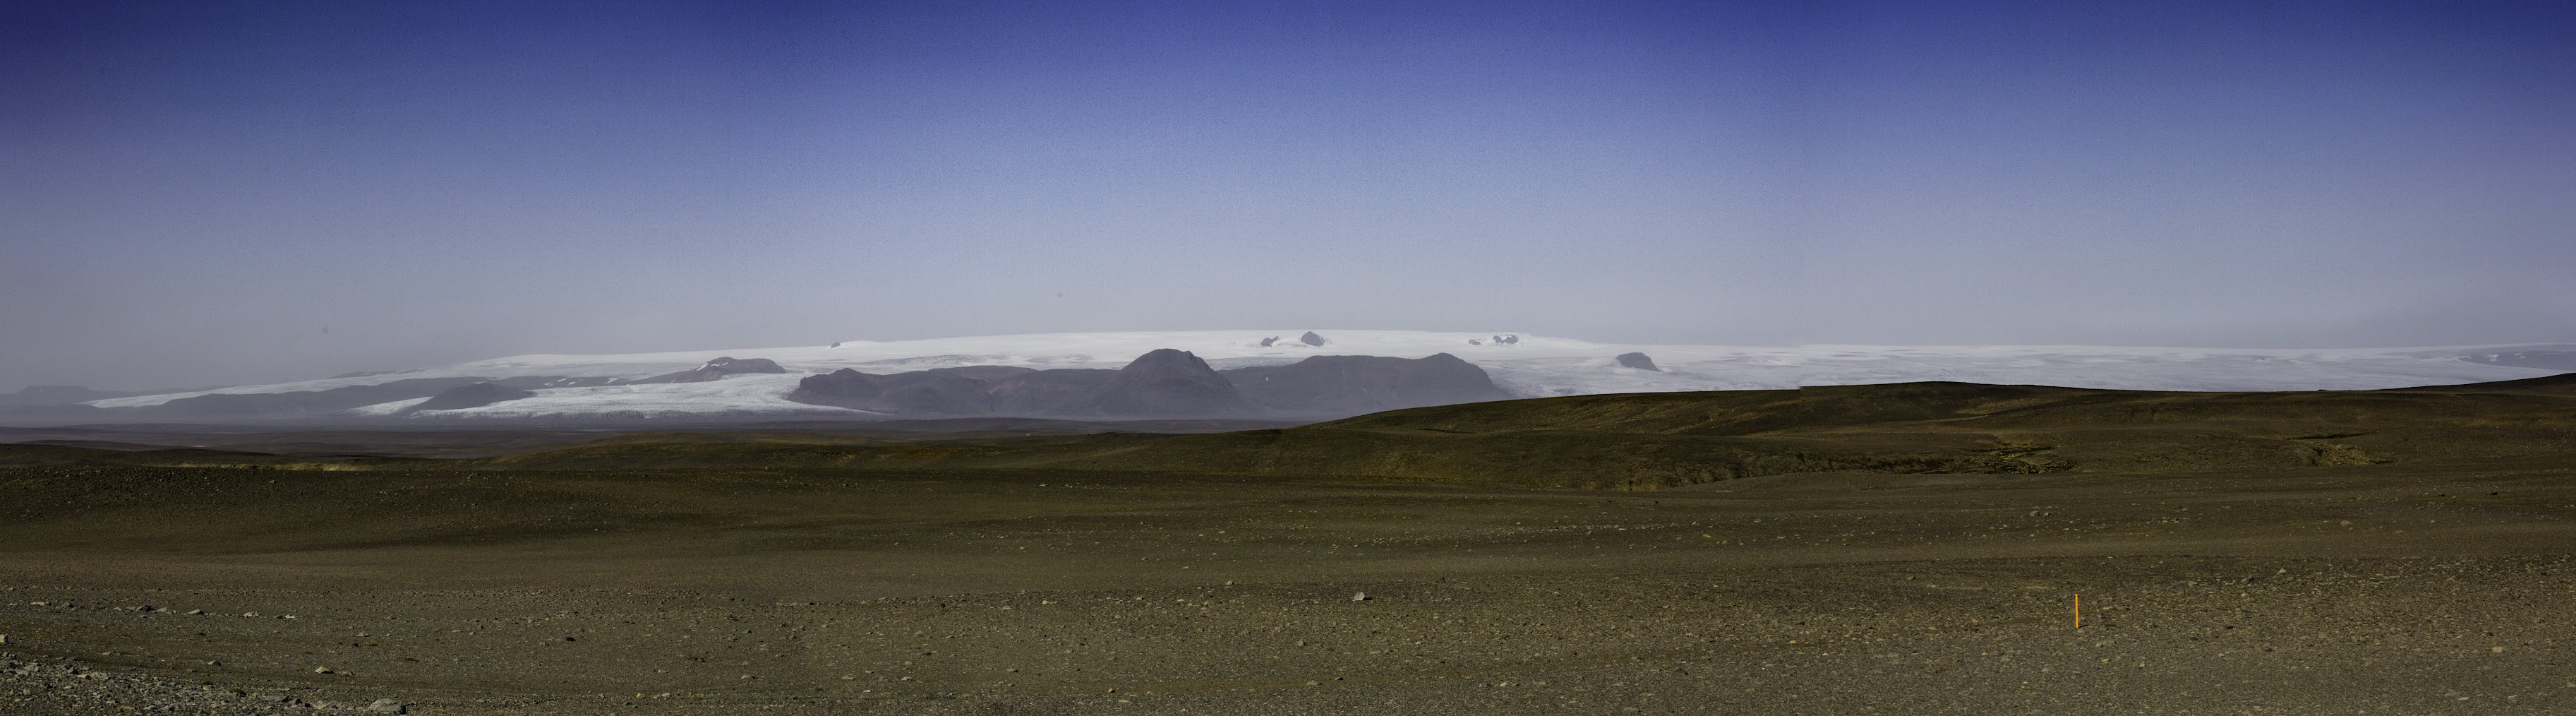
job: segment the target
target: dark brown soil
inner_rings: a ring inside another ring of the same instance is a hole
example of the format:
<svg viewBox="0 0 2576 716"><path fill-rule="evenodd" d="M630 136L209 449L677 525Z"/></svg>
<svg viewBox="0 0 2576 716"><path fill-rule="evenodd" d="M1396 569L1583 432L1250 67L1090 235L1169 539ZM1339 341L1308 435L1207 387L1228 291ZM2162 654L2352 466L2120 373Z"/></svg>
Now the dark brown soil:
<svg viewBox="0 0 2576 716"><path fill-rule="evenodd" d="M0 469L0 714L300 713L316 705L355 714L385 698L436 714L751 713L1532 713L2564 713L2576 709L2576 467L2554 458L2222 472L1767 476L1653 492L1357 485L1307 479L1046 471L349 471L107 466Z"/></svg>

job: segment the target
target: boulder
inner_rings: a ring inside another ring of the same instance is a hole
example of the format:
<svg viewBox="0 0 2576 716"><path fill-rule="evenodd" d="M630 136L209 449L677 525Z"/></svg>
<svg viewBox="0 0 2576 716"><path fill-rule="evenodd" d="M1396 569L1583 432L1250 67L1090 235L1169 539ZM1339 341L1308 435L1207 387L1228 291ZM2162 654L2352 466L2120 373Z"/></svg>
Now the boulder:
<svg viewBox="0 0 2576 716"><path fill-rule="evenodd" d="M1631 352L1616 356L1617 363L1625 367L1649 371L1661 372L1649 357L1641 352Z"/></svg>
<svg viewBox="0 0 2576 716"><path fill-rule="evenodd" d="M1303 333L1299 340L1307 345L1320 347L1326 344L1326 340L1321 336L1311 331Z"/></svg>

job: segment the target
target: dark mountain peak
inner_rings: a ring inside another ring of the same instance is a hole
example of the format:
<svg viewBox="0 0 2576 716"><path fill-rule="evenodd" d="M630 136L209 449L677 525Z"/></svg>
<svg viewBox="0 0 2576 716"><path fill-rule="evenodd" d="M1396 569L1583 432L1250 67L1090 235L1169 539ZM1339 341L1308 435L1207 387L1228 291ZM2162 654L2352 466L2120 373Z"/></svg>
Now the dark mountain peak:
<svg viewBox="0 0 2576 716"><path fill-rule="evenodd" d="M801 379L797 388L787 396L788 400L809 404L866 409L862 406L880 396L883 390L876 381L878 376L862 373L846 367L828 374L812 375Z"/></svg>
<svg viewBox="0 0 2576 716"><path fill-rule="evenodd" d="M1202 416L1246 413L1253 410L1232 383L1191 352L1166 348L1148 352L1121 369L1108 382L1093 403L1095 411L1105 414L1128 416Z"/></svg>
<svg viewBox="0 0 2576 716"><path fill-rule="evenodd" d="M1649 371L1662 372L1647 355L1641 352L1631 352L1615 356L1620 365L1631 368Z"/></svg>
<svg viewBox="0 0 2576 716"><path fill-rule="evenodd" d="M1123 372L1158 371L1178 370L1183 371L1194 370L1213 372L1204 361L1191 352L1168 348L1151 350L1133 360L1120 370Z"/></svg>
<svg viewBox="0 0 2576 716"><path fill-rule="evenodd" d="M1318 334L1309 330L1303 334L1299 339L1301 342L1311 346L1322 346L1326 344L1326 340Z"/></svg>

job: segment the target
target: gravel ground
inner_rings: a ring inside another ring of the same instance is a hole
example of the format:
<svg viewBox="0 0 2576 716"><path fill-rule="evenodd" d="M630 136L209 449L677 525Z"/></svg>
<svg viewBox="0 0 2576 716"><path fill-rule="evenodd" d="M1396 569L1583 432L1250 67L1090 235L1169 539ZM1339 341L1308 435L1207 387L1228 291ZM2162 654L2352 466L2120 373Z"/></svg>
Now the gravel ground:
<svg viewBox="0 0 2576 716"><path fill-rule="evenodd" d="M177 713L1429 713L2575 713L2576 480L2556 465L2482 465L2438 472L2366 466L2269 475L1783 476L1656 493L1411 488L1141 476L878 477L796 473L498 477L153 469L4 471L0 484L20 518L0 530L0 713Z"/></svg>

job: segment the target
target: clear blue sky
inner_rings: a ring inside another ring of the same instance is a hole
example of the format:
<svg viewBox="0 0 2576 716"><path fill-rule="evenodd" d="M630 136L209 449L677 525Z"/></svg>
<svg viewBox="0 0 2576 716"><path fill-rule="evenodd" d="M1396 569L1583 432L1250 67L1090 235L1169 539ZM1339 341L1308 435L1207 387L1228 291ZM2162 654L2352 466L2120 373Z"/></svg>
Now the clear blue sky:
<svg viewBox="0 0 2576 716"><path fill-rule="evenodd" d="M2576 341L2576 39L2576 18L2552 5L2135 5L1598 3L993 5L925 12L921 4L317 4L13 4L0 11L0 319L0 389L55 382L121 388L282 380L520 353L673 350L1018 332L1295 326L1520 331L1633 343L2085 343L2300 346Z"/></svg>

